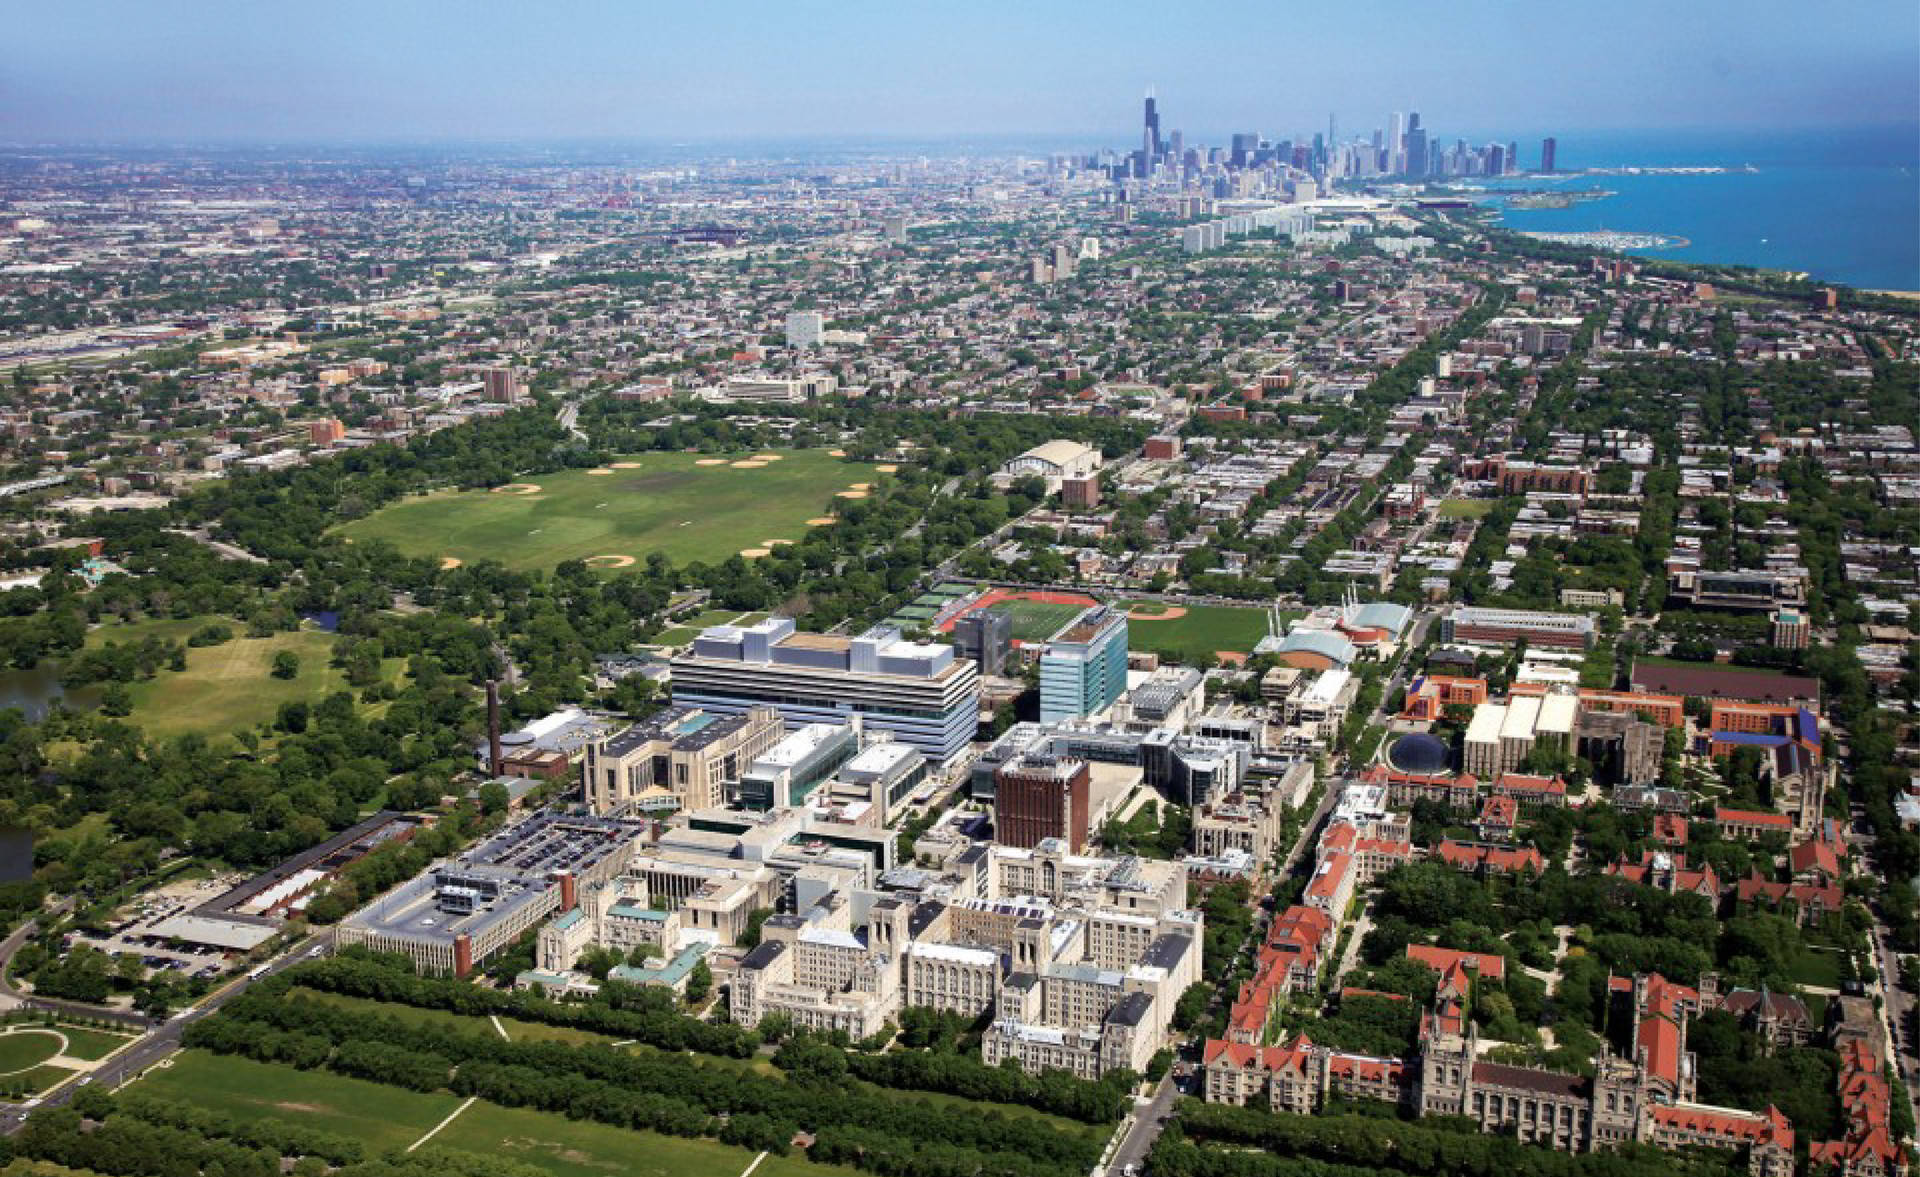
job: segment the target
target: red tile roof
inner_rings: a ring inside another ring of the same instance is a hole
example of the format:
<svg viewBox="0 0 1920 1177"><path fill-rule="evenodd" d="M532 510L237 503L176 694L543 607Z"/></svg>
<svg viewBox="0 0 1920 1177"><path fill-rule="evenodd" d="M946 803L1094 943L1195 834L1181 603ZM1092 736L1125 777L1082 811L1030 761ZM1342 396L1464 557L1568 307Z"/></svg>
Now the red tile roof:
<svg viewBox="0 0 1920 1177"><path fill-rule="evenodd" d="M1743 825L1752 825L1788 831L1792 830L1792 822L1787 816L1771 812L1738 810L1725 807L1715 807L1715 821L1722 824L1730 822Z"/></svg>
<svg viewBox="0 0 1920 1177"><path fill-rule="evenodd" d="M1793 1148L1794 1134L1791 1125L1778 1109L1770 1105L1764 1113L1737 1112L1691 1104L1661 1105L1650 1106L1650 1114L1656 1125L1679 1131L1722 1139L1730 1143L1775 1144L1789 1151Z"/></svg>
<svg viewBox="0 0 1920 1177"><path fill-rule="evenodd" d="M1490 981L1504 981L1505 959L1500 955L1472 953L1442 947L1422 945L1407 945L1406 957L1423 963L1444 975L1451 966L1458 964Z"/></svg>

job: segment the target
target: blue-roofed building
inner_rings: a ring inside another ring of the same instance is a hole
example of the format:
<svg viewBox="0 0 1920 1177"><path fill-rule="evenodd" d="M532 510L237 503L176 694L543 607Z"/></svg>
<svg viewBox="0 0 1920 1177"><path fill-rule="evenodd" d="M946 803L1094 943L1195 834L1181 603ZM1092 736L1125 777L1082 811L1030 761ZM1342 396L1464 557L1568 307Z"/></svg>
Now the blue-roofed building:
<svg viewBox="0 0 1920 1177"><path fill-rule="evenodd" d="M693 968L707 953L708 945L697 941L688 944L670 959L665 959L658 966L651 963L645 966L616 966L609 971L607 979L630 984L662 986L683 994Z"/></svg>
<svg viewBox="0 0 1920 1177"><path fill-rule="evenodd" d="M1343 628L1358 630L1377 630L1385 634L1387 640L1397 642L1402 639L1413 622L1414 612L1410 607L1392 602L1373 602L1365 604L1350 604L1344 609Z"/></svg>
<svg viewBox="0 0 1920 1177"><path fill-rule="evenodd" d="M1283 664L1304 669L1343 669L1349 667L1358 655L1357 647L1343 635L1331 630L1295 628L1276 645L1275 651Z"/></svg>
<svg viewBox="0 0 1920 1177"><path fill-rule="evenodd" d="M1808 832L1819 822L1824 806L1828 771L1822 762L1822 732L1818 718L1809 707L1719 702L1711 710L1708 749L1713 758L1728 757L1748 748L1760 752L1759 776L1770 785L1776 806L1793 816L1797 832Z"/></svg>

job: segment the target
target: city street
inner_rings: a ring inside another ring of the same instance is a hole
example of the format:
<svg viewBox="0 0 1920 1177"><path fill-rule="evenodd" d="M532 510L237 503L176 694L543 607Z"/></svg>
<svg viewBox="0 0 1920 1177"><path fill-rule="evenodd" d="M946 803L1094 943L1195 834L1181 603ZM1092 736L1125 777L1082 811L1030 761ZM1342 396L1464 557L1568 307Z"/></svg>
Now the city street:
<svg viewBox="0 0 1920 1177"><path fill-rule="evenodd" d="M207 996L196 1005L178 1013L131 1046L112 1056L94 1069L67 1082L36 1101L18 1105L0 1105L0 1134L13 1135L38 1108L64 1106L81 1087L98 1083L112 1090L135 1078L176 1051L187 1026L213 1013L257 982L294 966L331 942L330 933L305 938L274 960L259 977L242 974ZM151 1026L150 1020L138 1015L120 1015L90 1007L34 1000L29 1003L36 1008L49 1008L86 1017L110 1017L145 1029ZM10 955L19 945L12 936L0 948L0 954Z"/></svg>

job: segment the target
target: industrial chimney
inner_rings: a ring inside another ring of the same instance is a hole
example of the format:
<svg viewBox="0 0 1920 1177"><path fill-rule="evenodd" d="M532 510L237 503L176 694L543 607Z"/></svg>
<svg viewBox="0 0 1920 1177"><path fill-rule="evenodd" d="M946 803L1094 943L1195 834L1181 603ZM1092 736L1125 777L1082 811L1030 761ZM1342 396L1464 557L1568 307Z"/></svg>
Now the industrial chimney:
<svg viewBox="0 0 1920 1177"><path fill-rule="evenodd" d="M504 775L503 754L501 735L499 693L497 680L489 679L486 684L489 765L490 777L497 778Z"/></svg>

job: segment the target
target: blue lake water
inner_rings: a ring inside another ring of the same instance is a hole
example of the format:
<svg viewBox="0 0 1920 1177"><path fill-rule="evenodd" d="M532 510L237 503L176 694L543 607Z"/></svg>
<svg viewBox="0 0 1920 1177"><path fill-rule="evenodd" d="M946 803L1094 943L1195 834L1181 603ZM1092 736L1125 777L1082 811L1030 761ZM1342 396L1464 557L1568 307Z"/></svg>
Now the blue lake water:
<svg viewBox="0 0 1920 1177"><path fill-rule="evenodd" d="M1503 209L1502 223L1522 231L1618 230L1667 234L1688 239L1686 248L1636 252L1688 261L1741 264L1808 273L1818 278L1866 289L1920 290L1920 130L1912 126L1760 135L1703 132L1560 137L1557 162L1562 169L1623 166L1717 166L1756 169L1704 175L1571 176L1553 183L1532 177L1501 182L1496 187L1610 190L1617 195L1560 209ZM1522 160L1536 161L1538 143L1521 143Z"/></svg>

